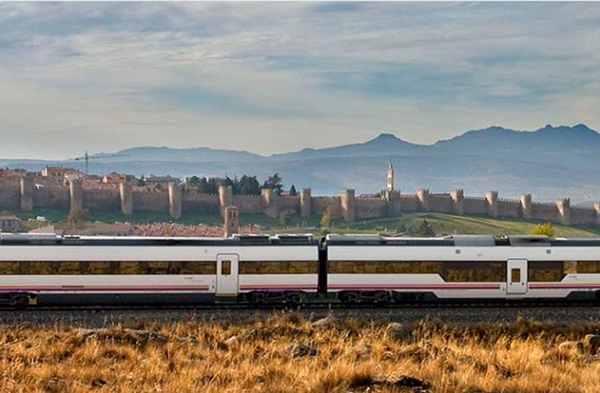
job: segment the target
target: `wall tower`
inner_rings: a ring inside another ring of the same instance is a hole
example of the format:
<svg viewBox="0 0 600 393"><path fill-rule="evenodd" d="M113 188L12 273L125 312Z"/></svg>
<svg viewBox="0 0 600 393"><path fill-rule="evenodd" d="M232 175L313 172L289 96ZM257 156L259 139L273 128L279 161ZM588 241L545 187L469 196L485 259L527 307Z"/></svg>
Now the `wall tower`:
<svg viewBox="0 0 600 393"><path fill-rule="evenodd" d="M225 237L230 237L234 234L239 233L239 209L235 206L231 205L224 208L224 229Z"/></svg>

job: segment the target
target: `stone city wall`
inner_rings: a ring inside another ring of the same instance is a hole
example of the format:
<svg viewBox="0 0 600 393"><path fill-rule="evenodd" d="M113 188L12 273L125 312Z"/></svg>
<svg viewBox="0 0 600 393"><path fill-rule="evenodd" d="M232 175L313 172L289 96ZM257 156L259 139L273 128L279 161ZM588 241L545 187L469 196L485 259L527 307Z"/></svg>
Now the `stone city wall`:
<svg viewBox="0 0 600 393"><path fill-rule="evenodd" d="M41 186L37 185L33 189L33 208L45 208L68 209L70 205L69 187L62 185L47 185Z"/></svg>
<svg viewBox="0 0 600 393"><path fill-rule="evenodd" d="M558 210L556 204L550 203L545 203L533 202L531 207L532 209L532 219L547 221L558 221Z"/></svg>
<svg viewBox="0 0 600 393"><path fill-rule="evenodd" d="M521 200L502 199L498 199L498 214L500 217L517 218L522 217L522 209Z"/></svg>
<svg viewBox="0 0 600 393"><path fill-rule="evenodd" d="M484 215L488 213L487 202L485 198L469 197L464 197L464 214L480 215Z"/></svg>
<svg viewBox="0 0 600 393"><path fill-rule="evenodd" d="M241 214L258 214L262 213L261 200L261 195L233 195L233 205L236 206Z"/></svg>
<svg viewBox="0 0 600 393"><path fill-rule="evenodd" d="M571 207L571 220L570 225L585 225L589 226L596 225L597 215L596 211L593 209L587 209L575 207Z"/></svg>
<svg viewBox="0 0 600 393"><path fill-rule="evenodd" d="M19 186L18 179L0 179L0 208L16 208L20 207L21 196L21 192Z"/></svg>
<svg viewBox="0 0 600 393"><path fill-rule="evenodd" d="M404 213L427 212L436 212L461 215L487 215L493 217L520 218L561 223L568 225L600 225L600 203L595 204L593 208L572 207L568 198L557 199L554 203L541 203L533 201L531 194L524 194L518 199L500 199L497 191L489 191L482 197L464 196L464 191L458 188L447 193L430 193L428 189L420 189L414 194L403 194L393 191L380 198L372 195L356 195L354 190L343 190L339 196L312 196L310 188L303 188L297 196L278 196L271 190L262 190L261 195L233 195L230 187L221 186L216 194L204 194L195 189L172 183L164 187L137 187L130 183L112 184L87 184L75 179L67 185L62 181L25 177L21 179L0 179L0 208L30 210L34 208L52 208L76 210L80 209L98 211L121 211L125 216L137 212L167 212L176 219L188 213L223 214L226 207L235 206L241 214L264 214L277 218L282 212L291 210L304 217L314 214L320 215L329 207L346 222L378 218L399 216Z"/></svg>
<svg viewBox="0 0 600 393"><path fill-rule="evenodd" d="M169 211L169 201L168 192L164 190L135 189L134 189L133 192L133 210L143 212L143 211L154 212Z"/></svg>
<svg viewBox="0 0 600 393"><path fill-rule="evenodd" d="M340 197L322 196L311 197L312 201L312 212L321 215L329 206L336 211L340 211L341 207L340 206Z"/></svg>
<svg viewBox="0 0 600 393"><path fill-rule="evenodd" d="M83 205L87 210L106 211L120 211L121 203L119 195L119 189L113 186L109 188L105 187L91 188L83 188Z"/></svg>
<svg viewBox="0 0 600 393"><path fill-rule="evenodd" d="M360 197L356 199L356 219L369 219L385 217L387 216L387 200L380 198L360 198Z"/></svg>
<svg viewBox="0 0 600 393"><path fill-rule="evenodd" d="M219 196L216 194L211 194L201 193L196 189L184 188L182 199L182 208L184 212L201 212L211 214L219 213L220 204L219 203Z"/></svg>
<svg viewBox="0 0 600 393"><path fill-rule="evenodd" d="M410 213L411 212L419 212L421 208L421 204L417 195L415 194L400 194L399 199L401 206L401 211Z"/></svg>
<svg viewBox="0 0 600 393"><path fill-rule="evenodd" d="M429 207L430 211L445 213L451 214L454 213L454 202L450 195L451 194L429 194Z"/></svg>

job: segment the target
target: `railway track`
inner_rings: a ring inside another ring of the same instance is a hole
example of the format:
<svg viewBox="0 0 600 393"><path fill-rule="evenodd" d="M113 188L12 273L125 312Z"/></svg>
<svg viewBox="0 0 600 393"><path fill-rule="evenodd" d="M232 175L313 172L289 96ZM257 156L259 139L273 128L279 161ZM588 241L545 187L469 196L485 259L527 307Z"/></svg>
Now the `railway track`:
<svg viewBox="0 0 600 393"><path fill-rule="evenodd" d="M349 304L323 299L300 304L289 304L278 302L260 304L224 302L220 303L205 303L176 305L170 304L145 304L105 305L58 305L54 306L40 305L31 305L24 307L17 307L0 305L0 312L13 310L22 312L45 311L98 311L121 310L212 310L264 310L353 310L376 309L384 310L419 309L477 308L481 309L498 308L520 308L579 307L600 308L600 301L535 300L521 300L477 301L441 301L419 302L389 303L363 303Z"/></svg>
<svg viewBox="0 0 600 393"><path fill-rule="evenodd" d="M220 311L237 311L241 310L262 311L276 311L280 310L295 311L330 310L399 310L422 309L492 309L496 308L537 309L562 307L567 308L597 308L600 312L600 302L570 302L562 301L524 302L517 301L483 302L462 302L439 302L417 303L383 304L366 303L362 304L352 304L317 302L298 305L290 305L279 303L264 304L234 303L201 304L183 305L108 305L102 306L98 305L46 306L28 306L23 308L6 306L0 306L0 312L20 312L77 311L87 311L91 312L108 311L131 311L174 310L207 311L213 310Z"/></svg>
<svg viewBox="0 0 600 393"><path fill-rule="evenodd" d="M535 320L570 323L589 321L600 321L600 306L589 304L518 304L512 303L492 304L456 303L452 304L402 305L384 306L368 305L346 307L342 305L316 304L293 308L280 305L274 306L251 307L240 305L165 306L77 307L43 307L20 310L0 309L0 325L64 325L88 327L98 327L116 324L128 324L162 322L182 322L192 320L220 323L235 322L246 319L264 318L271 314L293 312L311 319L316 319L331 316L338 319L352 318L384 322L396 322L413 323L425 319L456 323L501 322L512 322L524 317Z"/></svg>

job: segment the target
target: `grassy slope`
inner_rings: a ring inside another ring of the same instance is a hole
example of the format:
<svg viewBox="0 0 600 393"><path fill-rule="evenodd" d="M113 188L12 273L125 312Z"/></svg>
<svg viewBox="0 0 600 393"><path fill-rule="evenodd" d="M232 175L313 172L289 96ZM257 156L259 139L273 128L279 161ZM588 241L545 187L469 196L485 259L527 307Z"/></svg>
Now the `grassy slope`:
<svg viewBox="0 0 600 393"><path fill-rule="evenodd" d="M508 235L531 234L538 223L519 220L505 219L497 219L475 216L459 216L437 213L419 215L408 215L398 218L371 220L355 224L349 228L344 228L344 232L350 232L354 229L363 232L401 232L403 228L416 227L425 219L432 226L437 235L456 234L477 234ZM598 229L578 227L571 227L554 224L556 236L573 237L583 237L596 236L600 233Z"/></svg>

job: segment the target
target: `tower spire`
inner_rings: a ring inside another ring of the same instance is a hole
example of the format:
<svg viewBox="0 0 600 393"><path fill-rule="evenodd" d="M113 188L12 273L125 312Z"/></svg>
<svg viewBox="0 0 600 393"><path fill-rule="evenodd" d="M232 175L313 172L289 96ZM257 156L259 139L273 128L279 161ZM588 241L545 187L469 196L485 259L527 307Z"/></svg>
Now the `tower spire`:
<svg viewBox="0 0 600 393"><path fill-rule="evenodd" d="M386 191L391 194L394 190L394 171L393 166L391 160L389 160L388 168L387 173L387 182Z"/></svg>

